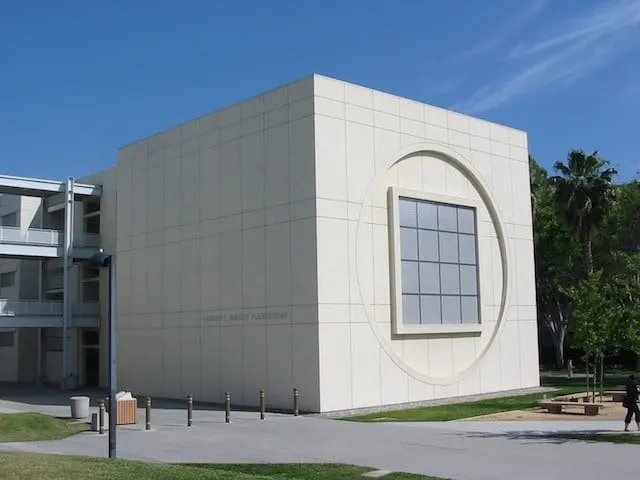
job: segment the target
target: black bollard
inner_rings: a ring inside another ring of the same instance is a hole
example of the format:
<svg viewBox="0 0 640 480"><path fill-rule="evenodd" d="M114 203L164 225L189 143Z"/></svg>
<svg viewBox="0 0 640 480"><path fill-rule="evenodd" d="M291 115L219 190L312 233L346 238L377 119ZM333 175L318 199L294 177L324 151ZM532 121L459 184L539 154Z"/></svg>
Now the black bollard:
<svg viewBox="0 0 640 480"><path fill-rule="evenodd" d="M193 403L193 398L191 394L187 395L187 424L189 427L192 426Z"/></svg>
<svg viewBox="0 0 640 480"><path fill-rule="evenodd" d="M263 420L265 419L265 394L264 390L260 390L259 393L259 401L260 415L260 419Z"/></svg>
<svg viewBox="0 0 640 480"><path fill-rule="evenodd" d="M145 428L147 431L151 430L151 397L146 397L145 408Z"/></svg>
<svg viewBox="0 0 640 480"><path fill-rule="evenodd" d="M294 416L298 416L299 414L299 409L298 405L299 397L299 392L297 388L293 388L293 406L294 404L293 410Z"/></svg>
<svg viewBox="0 0 640 480"><path fill-rule="evenodd" d="M104 434L104 427L105 421L104 423L105 417L105 402L101 401L99 405L99 434Z"/></svg>
<svg viewBox="0 0 640 480"><path fill-rule="evenodd" d="M225 392L225 421L226 423L230 423L230 419L231 401L231 397L229 392Z"/></svg>

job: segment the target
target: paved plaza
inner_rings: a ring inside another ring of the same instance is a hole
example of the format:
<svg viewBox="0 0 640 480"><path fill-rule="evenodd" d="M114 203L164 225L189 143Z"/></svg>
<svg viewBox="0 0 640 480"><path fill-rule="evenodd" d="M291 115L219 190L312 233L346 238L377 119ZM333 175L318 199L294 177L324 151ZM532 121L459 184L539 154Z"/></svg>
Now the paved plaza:
<svg viewBox="0 0 640 480"><path fill-rule="evenodd" d="M499 422L365 423L346 422L315 417L269 414L263 422L255 412L233 412L231 424L225 424L223 412L214 409L194 410L194 426L186 427L186 412L180 403L156 402L152 417L153 430L147 432L144 428L144 410L139 411L140 425L118 427L118 453L120 458L160 462L246 463L251 462L335 462L361 465L386 470L420 473L458 480L568 478L595 479L636 475L637 471L634 459L639 451L637 446L582 442L543 438L544 432L620 431L621 422L598 421L534 422ZM89 432L58 441L0 444L0 451L20 451L97 456L106 456L108 435ZM0 400L0 413L34 411L60 416L69 416L69 407L59 400L58 405L29 400L19 401L13 400Z"/></svg>

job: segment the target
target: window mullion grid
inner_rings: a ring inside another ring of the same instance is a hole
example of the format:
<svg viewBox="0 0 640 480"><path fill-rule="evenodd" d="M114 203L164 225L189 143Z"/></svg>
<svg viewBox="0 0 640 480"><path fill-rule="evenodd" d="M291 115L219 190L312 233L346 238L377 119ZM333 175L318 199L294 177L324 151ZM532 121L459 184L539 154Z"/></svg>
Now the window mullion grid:
<svg viewBox="0 0 640 480"><path fill-rule="evenodd" d="M463 264L461 257L461 240L462 234L459 227L460 217L460 208L455 207L455 225L453 229L441 230L440 208L435 209L436 225L434 229L427 226L421 226L418 213L420 201L414 199L413 204L415 219L415 234L417 259L417 293L402 293L406 295L417 295L418 305L418 319L420 324L427 323L428 318L424 318L422 306L422 295L437 296L440 308L439 324L443 324L443 298L442 281L442 265L455 265L458 269L458 294L453 296L457 296L460 319L459 323L464 323L463 312L463 297L475 298L477 307L479 311L479 297L478 292L465 294L462 291L462 265L474 267L476 283L476 289L478 289L478 272L477 231L469 234L464 233L464 237L472 237L475 248L474 262L465 261ZM423 260L428 252L422 252L420 242L420 230L433 231L436 235L436 242L437 260L433 263L437 265L438 279L438 292L434 294L423 292L422 278L421 273ZM440 236L443 232L455 234L457 241L457 262L443 262L441 257ZM406 259L406 261L413 263L413 260Z"/></svg>
<svg viewBox="0 0 640 480"><path fill-rule="evenodd" d="M459 296L458 301L459 305L460 321L461 325L463 323L462 312L462 296L461 273L461 269L460 246L460 239L459 216L458 218L459 212L459 208L456 208L456 235L457 245L458 263L457 267L458 273L458 278Z"/></svg>
<svg viewBox="0 0 640 480"><path fill-rule="evenodd" d="M442 289L442 264L440 246L440 226L439 211L440 209L436 207L436 244L438 253L437 257L438 261L439 287L439 293L438 297L440 306L439 317L439 324L443 324L443 305L442 296L443 298Z"/></svg>
<svg viewBox="0 0 640 480"><path fill-rule="evenodd" d="M416 244L417 262L418 284L417 294L418 302L418 312L419 324L423 324L422 311L422 306L421 295L422 291L421 280L421 262L420 247L419 234L420 230L419 228L418 207L418 203L416 200L415 205L415 215L416 221L415 230Z"/></svg>
<svg viewBox="0 0 640 480"><path fill-rule="evenodd" d="M482 322L481 300L480 294L481 294L479 257L479 239L477 223L477 212L474 212L474 236L473 240L474 250L474 258L476 289L476 301L475 303L477 315L477 324Z"/></svg>

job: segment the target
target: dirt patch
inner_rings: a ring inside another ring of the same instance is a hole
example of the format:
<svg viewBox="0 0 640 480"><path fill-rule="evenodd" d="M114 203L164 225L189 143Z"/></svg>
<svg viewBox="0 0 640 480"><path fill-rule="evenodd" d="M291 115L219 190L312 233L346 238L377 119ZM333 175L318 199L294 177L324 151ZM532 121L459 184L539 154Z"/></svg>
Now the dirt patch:
<svg viewBox="0 0 640 480"><path fill-rule="evenodd" d="M626 409L622 407L621 402L612 402L611 398L603 397L604 408L601 408L597 416L588 416L584 414L582 408L567 407L563 408L563 413L559 414L548 413L546 410L539 408L528 410L518 410L487 415L486 416L470 418L464 421L569 421L573 420L582 421L606 421L617 420L622 421L626 413ZM595 401L598 402L598 396Z"/></svg>

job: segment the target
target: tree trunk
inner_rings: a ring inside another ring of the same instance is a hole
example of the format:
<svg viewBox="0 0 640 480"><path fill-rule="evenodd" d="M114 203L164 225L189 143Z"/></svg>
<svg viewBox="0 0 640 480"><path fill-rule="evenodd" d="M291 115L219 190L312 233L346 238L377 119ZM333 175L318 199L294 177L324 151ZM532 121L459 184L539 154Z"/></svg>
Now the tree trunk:
<svg viewBox="0 0 640 480"><path fill-rule="evenodd" d="M559 302L554 301L552 306L545 315L545 322L547 327L550 331L555 353L555 360L557 368L561 369L565 366L564 349L565 339L568 326Z"/></svg>
<svg viewBox="0 0 640 480"><path fill-rule="evenodd" d="M557 368L561 369L565 366L564 353L564 340L566 332L566 327L560 327L557 335L552 335L554 346L555 352L556 364Z"/></svg>
<svg viewBox="0 0 640 480"><path fill-rule="evenodd" d="M585 374L586 382L586 387L587 397L588 397L590 390L589 366L589 355L585 353L585 370L586 376Z"/></svg>
<svg viewBox="0 0 640 480"><path fill-rule="evenodd" d="M604 356L605 355L601 354L600 359L600 388L599 392L600 396L600 400L598 401L602 402L603 392L604 386L603 388L604 368Z"/></svg>
<svg viewBox="0 0 640 480"><path fill-rule="evenodd" d="M591 276L594 270L593 261L592 244L590 228L589 227L583 228L583 244L585 267L587 276Z"/></svg>
<svg viewBox="0 0 640 480"><path fill-rule="evenodd" d="M597 378L597 369L598 359L597 355L594 355L593 367L593 371L592 392L592 403L595 403L596 388Z"/></svg>

